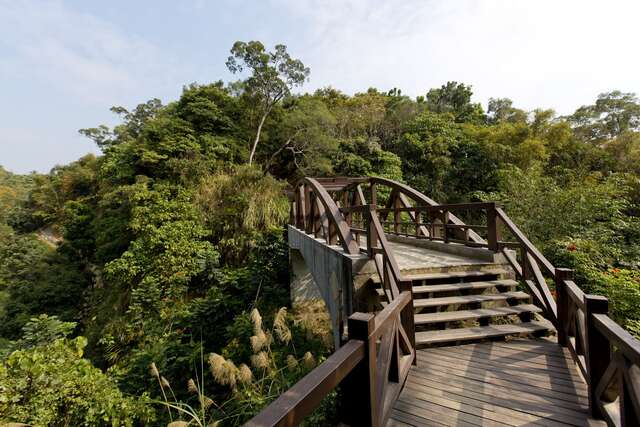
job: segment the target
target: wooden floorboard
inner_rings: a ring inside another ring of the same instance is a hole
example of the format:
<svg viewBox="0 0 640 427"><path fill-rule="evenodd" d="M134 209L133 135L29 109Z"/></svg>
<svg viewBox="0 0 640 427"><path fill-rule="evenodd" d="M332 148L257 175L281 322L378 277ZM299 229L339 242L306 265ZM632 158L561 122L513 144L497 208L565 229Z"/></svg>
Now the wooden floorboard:
<svg viewBox="0 0 640 427"><path fill-rule="evenodd" d="M388 425L393 426L509 426L540 425L553 427L565 425L583 426L595 424L588 416L587 388L576 368L566 352L550 339L519 339L506 342L492 342L418 350L418 364L412 367L403 390L394 406Z"/></svg>

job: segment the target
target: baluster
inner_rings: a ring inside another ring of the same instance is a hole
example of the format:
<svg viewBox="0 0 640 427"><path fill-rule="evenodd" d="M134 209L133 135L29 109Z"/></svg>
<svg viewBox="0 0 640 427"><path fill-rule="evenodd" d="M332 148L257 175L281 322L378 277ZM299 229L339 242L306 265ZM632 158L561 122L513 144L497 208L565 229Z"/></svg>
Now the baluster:
<svg viewBox="0 0 640 427"><path fill-rule="evenodd" d="M400 225L399 227L401 216L401 212L397 209L401 207L401 205L398 195L395 197L392 205L394 209L393 219L394 217L394 227L393 229L395 234L398 235L400 234Z"/></svg>
<svg viewBox="0 0 640 427"><path fill-rule="evenodd" d="M448 237L447 226L449 222L449 211L443 209L442 214L442 226L443 238L445 243L448 243Z"/></svg>
<svg viewBox="0 0 640 427"><path fill-rule="evenodd" d="M367 251L370 258L374 257L374 248L376 248L378 243L378 236L377 231L373 225L373 215L376 215L375 205L368 205L367 211L362 214L366 215L367 237Z"/></svg>
<svg viewBox="0 0 640 427"><path fill-rule="evenodd" d="M297 210L296 227L299 229L304 229L304 220L303 197L305 184L296 188L297 204Z"/></svg>
<svg viewBox="0 0 640 427"><path fill-rule="evenodd" d="M415 236L418 237L421 235L421 225L420 227L421 219L421 213L417 207L416 206L414 218L415 226Z"/></svg>
<svg viewBox="0 0 640 427"><path fill-rule="evenodd" d="M597 328L594 323L593 314L608 314L608 302L607 298L597 295L584 295L585 311L585 333L586 337L585 350L585 355L587 371L587 379L589 394L589 406L591 414L594 418L603 419L604 417L598 405L598 397L595 392L611 360L611 353L609 341Z"/></svg>
<svg viewBox="0 0 640 427"><path fill-rule="evenodd" d="M563 346L567 346L569 308L569 304L565 281L573 279L573 270L565 268L556 268L555 274L556 296L558 319L558 343Z"/></svg>
<svg viewBox="0 0 640 427"><path fill-rule="evenodd" d="M529 263L526 249L524 245L521 245L520 250L521 250L522 258L522 264L521 262L522 270L522 280L528 280L530 277L530 270L528 265Z"/></svg>
<svg viewBox="0 0 640 427"><path fill-rule="evenodd" d="M375 206L377 205L377 194L376 185L375 183L371 183L370 186L371 204ZM364 201L361 202L364 204Z"/></svg>
<svg viewBox="0 0 640 427"><path fill-rule="evenodd" d="M496 208L496 206L494 202L491 207L487 208L487 235L488 249L498 253L499 247L498 243L500 239L500 233Z"/></svg>
<svg viewBox="0 0 640 427"><path fill-rule="evenodd" d="M305 232L310 233L311 229L311 215L310 208L311 190L310 186L304 186L304 216Z"/></svg>

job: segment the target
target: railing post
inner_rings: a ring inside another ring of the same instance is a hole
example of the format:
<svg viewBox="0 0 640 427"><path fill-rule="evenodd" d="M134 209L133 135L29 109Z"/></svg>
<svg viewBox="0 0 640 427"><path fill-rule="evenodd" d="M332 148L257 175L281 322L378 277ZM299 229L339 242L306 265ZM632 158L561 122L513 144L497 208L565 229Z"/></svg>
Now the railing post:
<svg viewBox="0 0 640 427"><path fill-rule="evenodd" d="M442 231L443 235L442 235L444 243L448 243L448 231L447 227L449 220L449 211L445 210L443 210L442 217L441 222L442 220Z"/></svg>
<svg viewBox="0 0 640 427"><path fill-rule="evenodd" d="M377 409L371 406L375 399L375 385L374 381L376 361L376 341L368 339L374 331L375 319L374 314L357 312L348 317L348 334L349 338L363 341L365 345L365 354L363 359L344 380L342 388L344 396L341 418L347 425L356 426L374 426L376 421L374 417Z"/></svg>
<svg viewBox="0 0 640 427"><path fill-rule="evenodd" d="M377 206L377 194L376 185L375 183L371 183L370 186L370 193L371 199L370 203L375 206L376 204Z"/></svg>
<svg viewBox="0 0 640 427"><path fill-rule="evenodd" d="M604 296L594 295L585 295L584 299L585 307L585 332L586 336L585 351L585 357L587 372L587 378L589 397L589 406L592 417L599 419L605 419L597 403L598 397L595 392L610 362L611 354L609 341L597 328L594 323L593 314L608 314L608 300Z"/></svg>
<svg viewBox="0 0 640 427"><path fill-rule="evenodd" d="M401 205L398 195L397 194L394 200L393 199L393 204L390 206L392 206L394 210L393 214L394 222L394 228L393 230L396 235L400 235L400 226L401 214L398 209L402 206Z"/></svg>
<svg viewBox="0 0 640 427"><path fill-rule="evenodd" d="M309 186L305 185L304 188L304 226L305 232L310 233L311 229L311 214L310 210L311 206L311 190Z"/></svg>
<svg viewBox="0 0 640 427"><path fill-rule="evenodd" d="M295 197L294 195L294 200L290 201L289 224L295 227Z"/></svg>
<svg viewBox="0 0 640 427"><path fill-rule="evenodd" d="M296 189L297 195L296 193L297 199L297 209L296 228L303 230L305 229L304 222L304 218L305 214L304 209L304 188L307 185L301 185Z"/></svg>
<svg viewBox="0 0 640 427"><path fill-rule="evenodd" d="M366 211L363 212L367 219L366 227L367 239L367 251L370 258L373 258L374 254L373 249L377 247L378 243L378 236L376 231L372 224L373 215L376 215L375 205L371 204L372 205L368 205Z"/></svg>
<svg viewBox="0 0 640 427"><path fill-rule="evenodd" d="M415 228L415 235L416 237L420 237L421 233L421 213L420 211L416 206L414 218Z"/></svg>
<svg viewBox="0 0 640 427"><path fill-rule="evenodd" d="M495 203L492 203L490 207L487 208L487 234L488 249L498 253L499 247L498 243L500 239L499 232L498 218Z"/></svg>
<svg viewBox="0 0 640 427"><path fill-rule="evenodd" d="M573 279L573 270L565 268L556 268L555 273L556 299L558 319L558 328L557 332L558 336L558 342L562 347L567 345L568 318L569 304L565 281Z"/></svg>

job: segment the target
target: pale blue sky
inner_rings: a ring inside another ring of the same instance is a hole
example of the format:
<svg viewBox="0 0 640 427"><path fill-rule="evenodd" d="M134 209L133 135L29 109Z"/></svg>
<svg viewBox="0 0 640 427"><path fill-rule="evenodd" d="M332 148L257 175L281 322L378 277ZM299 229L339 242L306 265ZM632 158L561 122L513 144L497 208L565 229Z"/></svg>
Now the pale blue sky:
<svg viewBox="0 0 640 427"><path fill-rule="evenodd" d="M311 68L311 78L304 91L330 85L350 94L373 86L385 90L396 86L412 97L453 79L474 86L475 99L485 105L489 97L510 97L520 108L553 108L563 115L595 99L598 93L615 89L640 92L640 60L636 50L640 35L640 1L557 1L553 0L519 1L334 0L102 1L36 1L0 0L0 164L14 172L47 171L56 164L67 163L97 148L76 132L79 128L115 123L109 107L116 104L129 108L156 96L165 103L177 98L183 85L193 82L203 83L231 78L224 64L231 46L235 40L260 40L270 47L277 43L285 43L291 53Z"/></svg>

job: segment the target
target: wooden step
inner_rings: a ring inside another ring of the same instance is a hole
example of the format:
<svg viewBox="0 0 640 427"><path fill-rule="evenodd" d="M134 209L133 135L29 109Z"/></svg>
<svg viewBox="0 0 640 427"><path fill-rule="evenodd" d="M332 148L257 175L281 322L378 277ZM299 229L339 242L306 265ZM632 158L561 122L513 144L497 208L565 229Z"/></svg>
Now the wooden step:
<svg viewBox="0 0 640 427"><path fill-rule="evenodd" d="M454 304L462 304L479 303L493 301L502 301L511 299L524 300L531 298L527 293L519 291L514 292L506 292L494 294L488 294L470 295L446 297L419 299L414 299L414 307L436 307Z"/></svg>
<svg viewBox="0 0 640 427"><path fill-rule="evenodd" d="M549 326L543 322L533 321L524 323L494 325L477 327L442 330L421 332L416 332L415 337L416 345L426 346L424 345L439 344L453 342L474 340L503 337L514 335L540 333L549 330Z"/></svg>
<svg viewBox="0 0 640 427"><path fill-rule="evenodd" d="M459 271L440 272L428 273L407 274L403 274L403 278L412 281L423 281L442 280L455 278L482 277L491 275L492 276L507 274L507 270L500 268L494 268L496 269L481 270ZM380 279L378 275L374 275L371 279L373 283L380 283Z"/></svg>
<svg viewBox="0 0 640 427"><path fill-rule="evenodd" d="M516 306L506 307L488 308L480 309L442 312L417 314L413 317L416 325L432 324L446 322L472 320L490 317L524 314L525 313L539 313L543 310L536 306L531 304L525 304Z"/></svg>
<svg viewBox="0 0 640 427"><path fill-rule="evenodd" d="M463 291L477 289L485 289L495 287L508 287L512 288L517 286L517 282L514 280L507 279L505 280L481 281L475 282L469 282L446 284L427 285L415 286L412 288L414 294L420 293L443 292Z"/></svg>

